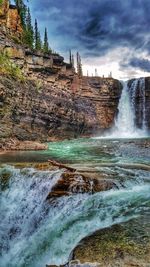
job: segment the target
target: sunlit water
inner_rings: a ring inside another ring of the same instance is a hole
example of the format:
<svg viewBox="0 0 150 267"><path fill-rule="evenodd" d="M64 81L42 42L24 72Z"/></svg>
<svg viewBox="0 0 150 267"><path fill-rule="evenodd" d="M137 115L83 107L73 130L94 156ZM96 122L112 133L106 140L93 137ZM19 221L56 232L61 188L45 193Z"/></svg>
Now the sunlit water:
<svg viewBox="0 0 150 267"><path fill-rule="evenodd" d="M133 218L139 217L145 213L150 215L150 171L137 167L137 164L149 166L150 160L150 150L147 145L150 139L132 140L104 140L82 139L77 140L49 143L49 150L44 152L20 153L9 153L0 157L0 160L4 162L0 169L1 185L1 203L0 207L1 225L0 239L1 257L0 262L3 267L43 267L47 264L62 264L67 262L72 250L82 238L97 230L119 223L128 221ZM114 180L120 185L119 189L93 194L77 194L70 196L66 196L56 199L51 202L45 200L52 187L58 180L63 170L53 171L38 171L32 168L25 168L21 169L13 167L10 163L16 161L19 157L19 161L36 161L46 161L49 157L80 168L92 168L110 178Z"/></svg>

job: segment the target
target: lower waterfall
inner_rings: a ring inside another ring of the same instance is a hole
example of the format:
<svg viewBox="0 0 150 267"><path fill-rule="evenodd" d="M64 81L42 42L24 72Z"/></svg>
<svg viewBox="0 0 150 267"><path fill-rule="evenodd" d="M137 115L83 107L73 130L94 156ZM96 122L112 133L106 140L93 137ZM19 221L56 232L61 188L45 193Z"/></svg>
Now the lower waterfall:
<svg viewBox="0 0 150 267"><path fill-rule="evenodd" d="M132 179L132 170L128 172L128 178L125 170L121 169L122 178L125 177L124 188L120 187L120 190L116 189L92 194L74 194L53 199L51 202L46 201L46 195L50 192L53 185L56 184L63 170L49 171L39 171L32 168L27 168L19 169L6 165L0 168L1 201L0 212L0 266L7 267L43 267L47 264L52 264L56 265L65 264L68 260L71 252L81 239L99 229L106 228L118 223L126 222L141 215L145 211L149 212L150 202L150 184L142 182L144 178L149 179L147 173L136 171L136 179ZM120 174L120 167L118 170L118 177ZM8 179L4 181L7 174ZM111 172L111 168L108 170Z"/></svg>

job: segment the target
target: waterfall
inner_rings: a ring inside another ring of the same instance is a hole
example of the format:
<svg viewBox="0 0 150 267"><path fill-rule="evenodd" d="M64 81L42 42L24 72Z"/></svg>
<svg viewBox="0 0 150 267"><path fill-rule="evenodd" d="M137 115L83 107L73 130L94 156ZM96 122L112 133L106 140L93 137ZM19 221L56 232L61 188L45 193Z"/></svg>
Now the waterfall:
<svg viewBox="0 0 150 267"><path fill-rule="evenodd" d="M118 107L118 114L115 120L115 122L114 127L110 130L112 131L107 132L103 135L102 136L94 137L94 139L99 139L104 138L108 139L115 138L135 138L148 137L148 130L146 116L146 106L145 85L145 78L138 78L140 79L135 79L122 82L121 82L123 87L121 96Z"/></svg>
<svg viewBox="0 0 150 267"><path fill-rule="evenodd" d="M118 116L115 122L115 127L118 133L119 137L138 137L145 136L147 133L146 121L145 94L145 78L139 78L141 79L136 79L131 82L127 81L123 83L123 89L118 108L119 111ZM139 106L137 106L137 97L139 97ZM137 119L137 115L138 113L138 117ZM139 126L140 123L140 128Z"/></svg>
<svg viewBox="0 0 150 267"><path fill-rule="evenodd" d="M115 126L113 130L112 137L120 137L127 138L142 137L147 136L146 114L146 108L145 87L145 78L138 78L140 79L135 79L131 81L122 82L123 88L121 97L119 102L118 111L118 115L115 121Z"/></svg>
<svg viewBox="0 0 150 267"><path fill-rule="evenodd" d="M128 89L128 82L123 82L122 85L123 85L123 89L121 97L119 103L118 109L119 111L118 116L115 122L115 126L116 130L114 130L118 132L118 137L122 136L125 137L131 136L135 134L136 130L134 122L134 120L133 105L131 105L131 101Z"/></svg>

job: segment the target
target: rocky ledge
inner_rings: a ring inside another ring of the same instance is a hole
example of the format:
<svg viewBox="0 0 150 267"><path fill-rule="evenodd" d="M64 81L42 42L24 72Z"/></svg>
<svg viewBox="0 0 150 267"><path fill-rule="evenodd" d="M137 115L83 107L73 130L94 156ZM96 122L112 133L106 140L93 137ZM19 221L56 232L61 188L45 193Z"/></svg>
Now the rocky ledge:
<svg viewBox="0 0 150 267"><path fill-rule="evenodd" d="M4 152L12 150L15 151L30 151L45 150L49 147L46 144L34 141L20 141L16 139L7 139L9 140L5 139L7 140L2 140L0 144L0 150Z"/></svg>

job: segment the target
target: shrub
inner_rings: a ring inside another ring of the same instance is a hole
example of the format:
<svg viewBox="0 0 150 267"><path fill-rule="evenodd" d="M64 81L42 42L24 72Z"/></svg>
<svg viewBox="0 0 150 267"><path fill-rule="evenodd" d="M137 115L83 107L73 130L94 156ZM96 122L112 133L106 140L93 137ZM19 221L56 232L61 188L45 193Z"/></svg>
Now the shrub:
<svg viewBox="0 0 150 267"><path fill-rule="evenodd" d="M0 53L0 74L7 74L16 79L21 81L25 81L25 78L20 68L14 63L10 60L9 56L3 53Z"/></svg>

